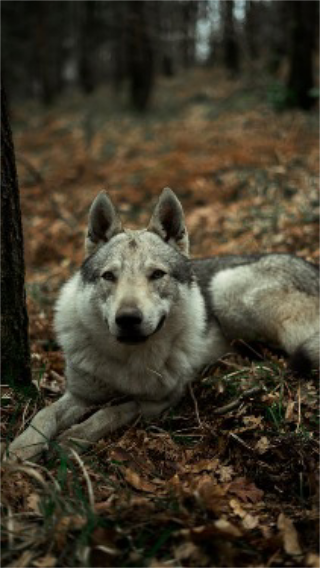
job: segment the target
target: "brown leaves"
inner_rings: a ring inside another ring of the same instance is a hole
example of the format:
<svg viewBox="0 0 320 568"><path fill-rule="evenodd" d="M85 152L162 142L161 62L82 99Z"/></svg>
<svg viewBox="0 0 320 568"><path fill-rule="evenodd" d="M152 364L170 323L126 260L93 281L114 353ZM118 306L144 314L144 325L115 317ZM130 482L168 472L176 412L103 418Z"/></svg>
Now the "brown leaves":
<svg viewBox="0 0 320 568"><path fill-rule="evenodd" d="M245 503L247 502L256 503L260 502L263 496L264 492L256 487L254 483L251 482L245 478L238 478L231 483L228 488L228 492L235 495L242 501Z"/></svg>
<svg viewBox="0 0 320 568"><path fill-rule="evenodd" d="M126 468L124 472L124 477L127 482L135 489L139 491L141 491L153 493L156 491L157 487L156 485L151 483L144 479L137 473L128 468Z"/></svg>
<svg viewBox="0 0 320 568"><path fill-rule="evenodd" d="M283 544L285 552L291 556L301 556L302 552L301 547L299 543L298 534L291 519L287 518L282 512L278 518L277 525L280 532L283 540Z"/></svg>
<svg viewBox="0 0 320 568"><path fill-rule="evenodd" d="M57 558L51 555L47 555L39 558L33 561L33 565L37 568L51 568L56 566Z"/></svg>
<svg viewBox="0 0 320 568"><path fill-rule="evenodd" d="M204 382L195 383L193 388L201 419L198 424L194 401L187 395L168 416L115 433L100 441L83 460L94 492L94 527L86 515L87 484L82 468L71 469L59 462L50 466L53 478L62 482L61 500L46 492L38 479L18 470L2 477L4 540L11 554L11 566L55 566L62 551L76 555L74 565L108 566L147 563L151 566L319 566L316 548L318 433L315 419L318 409L318 393L314 381L298 382L288 373L286 359L263 348L257 365L241 357L231 357L214 369ZM313 261L318 258L318 138L312 116L301 113L274 114L260 101L239 110L224 104L236 86L220 77L219 72L202 70L192 81L159 84L159 102L175 98L179 111L165 120L152 112L145 123L127 115L98 113L110 103L105 89L74 106L70 96L57 107L37 114L20 105L15 139L18 162L25 239L28 303L34 379L48 403L64 389L64 361L55 341L52 324L52 305L60 286L81 263L89 204L98 191L106 187L118 205L124 220L132 226L147 226L153 203L162 187L169 185L178 192L184 204L194 255L226 254L275 251L297 252ZM14 431L20 430L39 406L32 403L24 405L11 388L3 394L2 433L6 441L12 416L17 416ZM83 112L84 105L99 126L88 140ZM192 104L191 99L201 88L210 93L210 105ZM268 391L262 396L243 397L244 392L263 384ZM12 556L12 544L29 546ZM160 541L169 525L172 531L167 541ZM82 530L88 545L78 547ZM45 523L42 505L47 505Z"/></svg>

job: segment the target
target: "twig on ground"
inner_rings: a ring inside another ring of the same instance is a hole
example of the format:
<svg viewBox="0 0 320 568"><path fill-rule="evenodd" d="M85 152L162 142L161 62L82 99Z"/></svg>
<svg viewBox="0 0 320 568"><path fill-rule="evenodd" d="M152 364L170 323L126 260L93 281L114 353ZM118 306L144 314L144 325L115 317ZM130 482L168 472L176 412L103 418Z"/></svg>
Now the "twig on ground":
<svg viewBox="0 0 320 568"><path fill-rule="evenodd" d="M254 451L251 446L250 446L245 442L237 435L234 433L230 432L229 435L231 437L234 439L248 450L251 452L253 452Z"/></svg>
<svg viewBox="0 0 320 568"><path fill-rule="evenodd" d="M232 410L239 407L240 405L245 399L265 391L265 387L262 385L257 385L259 386L252 387L252 388L245 391L236 399L232 401L226 405L216 409L212 412L216 415L221 415L225 414L231 410Z"/></svg>
<svg viewBox="0 0 320 568"><path fill-rule="evenodd" d="M257 352L253 347L253 346L245 342L244 340L240 339L236 341L241 344L247 349L253 353L258 359L263 360L264 360L264 357L260 354L262 353Z"/></svg>
<svg viewBox="0 0 320 568"><path fill-rule="evenodd" d="M220 360L219 358L219 363L221 363L228 367L234 368L242 371L242 372L248 369L250 369L250 367L247 367L236 363L225 360L222 357Z"/></svg>
<svg viewBox="0 0 320 568"><path fill-rule="evenodd" d="M300 430L301 422L301 386L299 381L298 390L298 420L296 428L297 432L298 431Z"/></svg>
<svg viewBox="0 0 320 568"><path fill-rule="evenodd" d="M198 426L201 427L202 425L202 423L200 418L198 404L196 398L194 394L193 388L191 384L189 384L189 391L194 404L196 417L197 418Z"/></svg>

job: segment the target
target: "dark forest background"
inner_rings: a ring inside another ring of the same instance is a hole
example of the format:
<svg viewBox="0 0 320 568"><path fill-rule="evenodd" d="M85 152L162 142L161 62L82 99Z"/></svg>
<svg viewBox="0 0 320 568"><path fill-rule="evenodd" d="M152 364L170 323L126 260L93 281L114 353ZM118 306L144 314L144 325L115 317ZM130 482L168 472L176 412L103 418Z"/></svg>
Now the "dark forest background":
<svg viewBox="0 0 320 568"><path fill-rule="evenodd" d="M292 105L307 109L311 107L317 96L314 62L318 49L319 3L315 1L260 1L224 0L128 1L103 1L87 0L78 2L56 0L47 2L36 1L2 2L3 67L10 98L17 100L35 96L45 104L52 104L58 96L73 89L80 89L86 93L91 93L102 85L110 85L117 93L124 91L130 104L142 112L150 106L153 92L157 90L157 78L162 75L172 77L198 65L213 68L221 63L233 77L258 66L259 72L281 79L274 96L279 105Z"/></svg>

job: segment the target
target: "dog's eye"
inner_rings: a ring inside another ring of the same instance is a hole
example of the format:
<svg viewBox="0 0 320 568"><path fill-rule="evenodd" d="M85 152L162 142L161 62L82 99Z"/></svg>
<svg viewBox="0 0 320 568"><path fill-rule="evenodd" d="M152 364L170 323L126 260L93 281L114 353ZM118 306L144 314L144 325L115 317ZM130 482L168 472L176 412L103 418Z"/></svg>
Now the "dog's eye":
<svg viewBox="0 0 320 568"><path fill-rule="evenodd" d="M160 269L156 269L151 273L150 278L152 280L158 280L162 278L166 275L166 274L167 273Z"/></svg>
<svg viewBox="0 0 320 568"><path fill-rule="evenodd" d="M110 282L114 282L116 281L116 277L114 273L110 271L106 271L100 276L105 280Z"/></svg>

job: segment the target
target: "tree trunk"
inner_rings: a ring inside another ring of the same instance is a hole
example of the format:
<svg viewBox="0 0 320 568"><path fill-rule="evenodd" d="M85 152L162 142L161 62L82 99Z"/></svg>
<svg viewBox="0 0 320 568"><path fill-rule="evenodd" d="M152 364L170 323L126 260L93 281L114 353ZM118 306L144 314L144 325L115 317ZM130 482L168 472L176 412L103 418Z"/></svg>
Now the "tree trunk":
<svg viewBox="0 0 320 568"><path fill-rule="evenodd" d="M1 88L1 180L1 263L2 267L1 276L1 302L2 306L1 327L2 342L1 361L2 382L19 385L28 384L31 380L30 356L28 330L28 317L27 313L24 280L23 238L20 207L18 182L16 170L14 150L6 100L3 88Z"/></svg>
<svg viewBox="0 0 320 568"><path fill-rule="evenodd" d="M148 106L150 99L154 82L154 52L150 34L148 29L147 14L147 2L140 0L130 0L127 5L129 10L128 33L128 41L127 45L128 53L127 59L128 63L128 71L130 82L130 89L131 101L134 108L139 111L144 111Z"/></svg>
<svg viewBox="0 0 320 568"><path fill-rule="evenodd" d="M30 9L34 9L35 19L33 50L34 67L40 84L41 99L44 105L51 105L56 97L60 92L62 88L63 45L62 23L58 17L60 14L52 2L30 2Z"/></svg>
<svg viewBox="0 0 320 568"><path fill-rule="evenodd" d="M81 87L85 93L90 94L94 89L96 85L96 82L94 74L95 59L96 55L95 42L95 18L96 4L95 0L86 0L80 3L82 10L82 20L81 35L79 45L79 79Z"/></svg>
<svg viewBox="0 0 320 568"><path fill-rule="evenodd" d="M259 4L254 0L247 0L245 6L245 29L246 41L250 58L253 60L257 59L259 55L258 39L259 35Z"/></svg>
<svg viewBox="0 0 320 568"><path fill-rule="evenodd" d="M268 49L268 59L267 66L270 73L276 75L283 61L286 57L289 50L288 46L289 32L288 33L290 14L291 12L288 0L278 0L269 4L269 18L268 22L270 39Z"/></svg>
<svg viewBox="0 0 320 568"><path fill-rule="evenodd" d="M185 68L189 68L194 65L195 59L195 33L196 23L198 11L198 2L194 0L190 0L186 2L183 2L181 6L182 10L181 19L181 32L183 37L182 44L182 51L183 65Z"/></svg>
<svg viewBox="0 0 320 568"><path fill-rule="evenodd" d="M223 29L224 59L226 68L230 71L231 75L236 75L239 71L239 52L236 37L233 12L234 10L234 0L228 0L223 3Z"/></svg>
<svg viewBox="0 0 320 568"><path fill-rule="evenodd" d="M111 41L111 64L112 80L115 93L118 94L127 76L127 67L128 69L127 61L126 38L126 2L112 2L113 13L112 26L110 31Z"/></svg>
<svg viewBox="0 0 320 568"><path fill-rule="evenodd" d="M306 110L310 109L315 101L310 92L314 85L313 74L313 56L314 34L313 35L316 3L315 1L296 0L288 2L288 8L290 4L291 17L290 26L291 30L290 37L291 41L289 50L290 67L289 76L287 84L288 92L288 105L299 107Z"/></svg>

